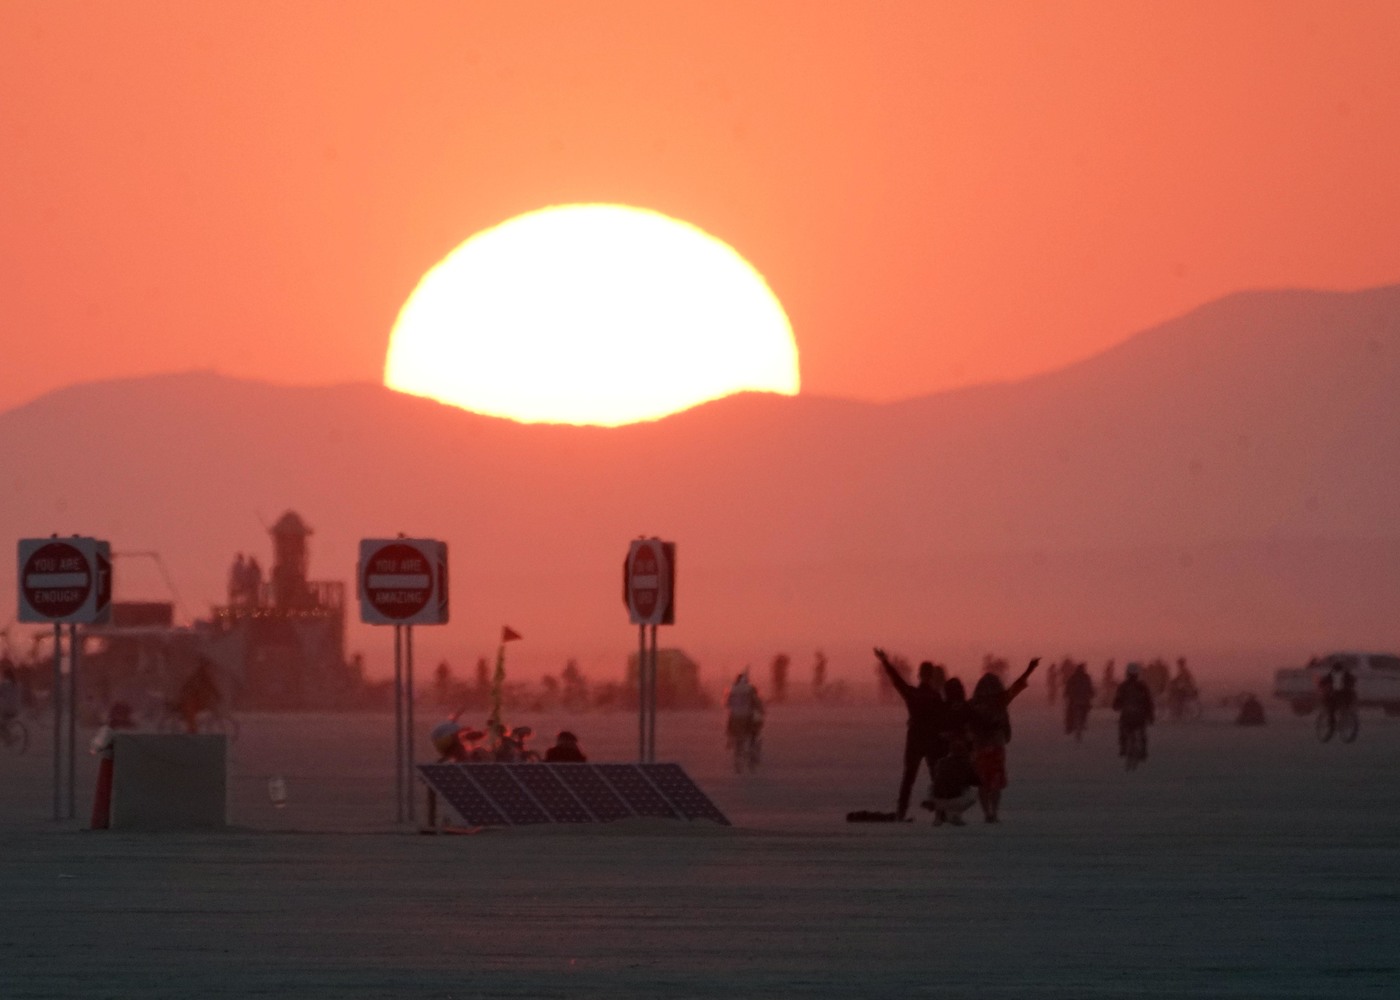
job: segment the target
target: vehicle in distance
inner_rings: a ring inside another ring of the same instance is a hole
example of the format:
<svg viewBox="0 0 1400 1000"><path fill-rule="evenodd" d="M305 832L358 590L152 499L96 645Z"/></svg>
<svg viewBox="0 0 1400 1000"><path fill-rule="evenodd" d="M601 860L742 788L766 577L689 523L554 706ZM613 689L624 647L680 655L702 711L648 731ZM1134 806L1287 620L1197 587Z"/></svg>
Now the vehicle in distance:
<svg viewBox="0 0 1400 1000"><path fill-rule="evenodd" d="M1356 677L1357 707L1381 707L1390 715L1400 715L1400 655L1350 652L1336 652L1312 659L1305 667L1278 669L1275 674L1273 696L1288 702L1297 715L1311 714L1320 704L1319 682L1332 668L1335 663L1340 663Z"/></svg>

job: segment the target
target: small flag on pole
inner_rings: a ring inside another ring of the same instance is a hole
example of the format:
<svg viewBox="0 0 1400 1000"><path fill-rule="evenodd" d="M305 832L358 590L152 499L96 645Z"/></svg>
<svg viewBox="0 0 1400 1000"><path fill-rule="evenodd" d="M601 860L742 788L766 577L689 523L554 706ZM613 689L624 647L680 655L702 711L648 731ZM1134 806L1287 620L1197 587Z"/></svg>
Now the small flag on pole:
<svg viewBox="0 0 1400 1000"><path fill-rule="evenodd" d="M491 741L491 749L495 750L504 734L504 726L501 719L501 713L505 675L505 652L504 647L507 642L522 639L521 635L508 626L503 626L491 688L491 712L488 718L488 737Z"/></svg>

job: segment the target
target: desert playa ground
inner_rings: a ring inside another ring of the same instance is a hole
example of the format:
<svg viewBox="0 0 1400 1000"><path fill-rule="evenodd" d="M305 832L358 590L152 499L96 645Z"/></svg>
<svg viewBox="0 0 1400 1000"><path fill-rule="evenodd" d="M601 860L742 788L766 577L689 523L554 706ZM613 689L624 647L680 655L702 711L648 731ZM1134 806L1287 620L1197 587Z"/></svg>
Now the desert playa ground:
<svg viewBox="0 0 1400 1000"><path fill-rule="evenodd" d="M950 827L846 824L847 810L892 808L904 721L900 706L779 706L771 712L764 767L756 774L734 775L723 755L717 713L671 713L660 717L657 756L682 762L736 826L661 824L582 830L502 830L467 836L423 836L393 823L391 720L383 716L249 716L230 758L230 830L205 834L94 833L51 821L46 731L25 758L0 754L0 997L639 997L877 996L1018 997L1392 997L1400 994L1400 782L1400 721L1364 712L1359 743L1318 745L1310 724L1271 707L1268 728L1236 729L1222 709L1197 722L1156 726L1148 765L1130 776L1117 764L1108 715L1098 712L1083 745L1065 740L1034 688L1017 706L1003 824ZM512 719L549 735L567 723L595 760L634 758L636 721L625 713ZM78 775L80 817L88 811L95 767L84 757ZM284 776L291 799L280 811L268 799L270 776Z"/></svg>

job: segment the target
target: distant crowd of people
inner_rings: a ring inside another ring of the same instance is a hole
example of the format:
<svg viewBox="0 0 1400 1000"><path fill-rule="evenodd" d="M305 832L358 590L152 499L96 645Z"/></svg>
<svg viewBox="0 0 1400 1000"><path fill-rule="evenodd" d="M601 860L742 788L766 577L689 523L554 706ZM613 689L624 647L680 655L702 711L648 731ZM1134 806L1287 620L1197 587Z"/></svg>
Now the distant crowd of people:
<svg viewBox="0 0 1400 1000"><path fill-rule="evenodd" d="M1184 657L1177 660L1175 675L1165 660L1158 658L1137 666L1138 677L1156 700L1165 702L1173 716L1178 717L1199 701L1200 691ZM1072 694L1094 689L1093 680L1088 676L1088 664L1066 657L1059 662L1051 664L1047 671L1047 696L1051 705L1055 705L1062 696L1068 705ZM1116 673L1115 660L1111 659L1104 666L1098 691L1098 707L1111 707L1119 682Z"/></svg>
<svg viewBox="0 0 1400 1000"><path fill-rule="evenodd" d="M1097 688L1087 670L1087 664L1067 659L1049 669L1050 682L1047 686L1051 705L1062 699L1064 706L1064 732L1081 740L1091 711L1096 705L1114 710L1119 714L1119 755L1127 755L1129 745L1138 740L1144 760L1146 752L1145 728L1155 721L1157 695L1145 669L1138 663L1128 663L1121 683L1115 676L1114 661L1109 660L1104 669L1101 687ZM1164 684L1155 685L1158 691L1171 689L1178 704L1199 699L1199 692L1184 660L1178 660L1178 676Z"/></svg>

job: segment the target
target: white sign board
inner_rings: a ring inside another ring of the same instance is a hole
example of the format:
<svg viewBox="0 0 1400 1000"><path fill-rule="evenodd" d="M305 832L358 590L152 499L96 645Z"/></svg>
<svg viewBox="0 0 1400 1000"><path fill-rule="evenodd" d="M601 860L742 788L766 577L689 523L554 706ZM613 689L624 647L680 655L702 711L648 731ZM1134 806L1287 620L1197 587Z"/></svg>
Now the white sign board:
<svg viewBox="0 0 1400 1000"><path fill-rule="evenodd" d="M18 542L18 585L19 621L27 623L80 624L106 623L110 617L112 593L112 570L110 546L108 542L82 536L56 537L22 540Z"/></svg>
<svg viewBox="0 0 1400 1000"><path fill-rule="evenodd" d="M674 617L675 544L657 539L637 539L631 543L624 568L624 595L632 624L645 625L673 624Z"/></svg>
<svg viewBox="0 0 1400 1000"><path fill-rule="evenodd" d="M357 578L357 585L362 621L369 624L415 625L420 624L444 624L448 622L448 590L447 547L445 543L429 539L392 538L361 540Z"/></svg>

